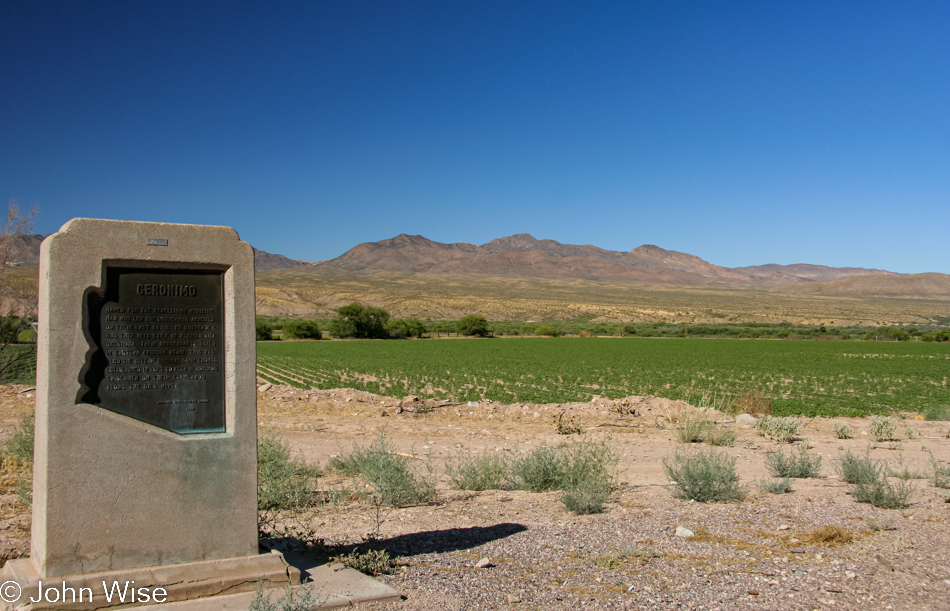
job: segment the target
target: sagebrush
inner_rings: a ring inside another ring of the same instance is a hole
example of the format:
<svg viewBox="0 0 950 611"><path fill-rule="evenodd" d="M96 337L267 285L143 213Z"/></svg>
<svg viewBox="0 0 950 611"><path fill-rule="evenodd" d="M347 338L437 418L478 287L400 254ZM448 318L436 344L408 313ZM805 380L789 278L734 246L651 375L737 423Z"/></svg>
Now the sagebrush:
<svg viewBox="0 0 950 611"><path fill-rule="evenodd" d="M327 466L332 470L348 475L362 477L371 487L373 496L378 497L382 503L393 506L426 503L437 497L435 479L429 462L427 473L421 473L410 465L406 458L399 455L386 437L386 432L384 428L372 443L365 448L354 445L351 452L331 459Z"/></svg>
<svg viewBox="0 0 950 611"><path fill-rule="evenodd" d="M667 477L674 482L673 493L675 497L702 502L720 502L742 499L746 494L740 483L740 479L735 469L736 458L730 458L726 453L710 448L704 451L690 452L677 451L674 455L663 460L664 470Z"/></svg>
<svg viewBox="0 0 950 611"><path fill-rule="evenodd" d="M766 457L766 467L772 476L778 478L815 478L820 476L822 457L817 455L813 455L808 452L808 443L803 441L799 446L797 456L791 452L787 454L782 450L768 453Z"/></svg>

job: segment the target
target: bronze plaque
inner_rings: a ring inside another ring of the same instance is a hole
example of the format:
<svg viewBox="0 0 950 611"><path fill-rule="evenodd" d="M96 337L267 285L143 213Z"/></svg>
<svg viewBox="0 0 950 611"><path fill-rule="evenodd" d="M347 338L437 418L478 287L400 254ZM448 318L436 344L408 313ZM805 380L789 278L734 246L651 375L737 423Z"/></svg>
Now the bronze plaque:
<svg viewBox="0 0 950 611"><path fill-rule="evenodd" d="M81 388L79 400L181 434L225 432L223 273L219 271L127 268L107 268L103 290L88 290L83 315L84 330L91 345L86 364L80 375Z"/></svg>

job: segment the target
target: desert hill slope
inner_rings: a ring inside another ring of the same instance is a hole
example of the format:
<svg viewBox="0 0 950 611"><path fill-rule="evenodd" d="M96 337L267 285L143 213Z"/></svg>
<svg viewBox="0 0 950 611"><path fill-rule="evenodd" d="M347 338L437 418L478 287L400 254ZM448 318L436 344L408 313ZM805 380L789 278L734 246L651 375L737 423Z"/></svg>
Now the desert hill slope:
<svg viewBox="0 0 950 611"><path fill-rule="evenodd" d="M766 287L867 275L897 277L901 274L882 270L858 268L835 268L808 264L782 265L773 264L738 268L728 268L716 265L690 254L664 249L654 245L644 245L627 252L606 250L592 245L563 244L553 240L539 240L528 234L518 234L493 240L480 246L467 243L444 244L416 235L401 234L391 239L360 244L339 257L316 264L323 269L347 273L397 272L407 274L482 274L496 276L671 284L691 286L717 285Z"/></svg>
<svg viewBox="0 0 950 611"><path fill-rule="evenodd" d="M922 273L898 277L892 276L864 275L842 278L835 280L811 282L803 284L787 285L776 289L774 291L788 294L837 297L871 297L929 299L950 299L950 275L935 273Z"/></svg>

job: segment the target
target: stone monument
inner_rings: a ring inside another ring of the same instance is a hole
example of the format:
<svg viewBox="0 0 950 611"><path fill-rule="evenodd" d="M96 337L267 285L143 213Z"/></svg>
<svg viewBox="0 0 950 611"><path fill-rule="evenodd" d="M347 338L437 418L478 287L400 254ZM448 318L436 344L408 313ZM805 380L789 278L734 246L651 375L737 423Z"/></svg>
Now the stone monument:
<svg viewBox="0 0 950 611"><path fill-rule="evenodd" d="M255 590L261 581L270 588L299 583L299 573L277 553L258 553L256 378L254 267L252 248L227 227L80 219L70 221L42 243L39 290L34 479L31 558L8 562L1 577L3 598L10 606L14 585L22 590L16 607L90 609L123 603L158 603ZM124 583L126 596L117 600Z"/></svg>

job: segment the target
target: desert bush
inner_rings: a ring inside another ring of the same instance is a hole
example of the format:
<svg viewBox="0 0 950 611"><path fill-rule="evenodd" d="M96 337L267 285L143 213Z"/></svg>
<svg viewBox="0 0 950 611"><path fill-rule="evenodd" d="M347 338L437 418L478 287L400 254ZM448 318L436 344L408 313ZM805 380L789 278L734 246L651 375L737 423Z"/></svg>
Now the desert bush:
<svg viewBox="0 0 950 611"><path fill-rule="evenodd" d="M613 487L618 459L608 439L596 440L587 439L554 447L543 445L525 455L514 460L511 465L512 481L514 487L534 492L562 490L562 501L570 511L580 514L600 513Z"/></svg>
<svg viewBox="0 0 950 611"><path fill-rule="evenodd" d="M867 453L863 457L855 455L849 450L838 460L837 470L842 479L847 483L852 485L869 483L877 479L879 472L877 465L872 461Z"/></svg>
<svg viewBox="0 0 950 611"><path fill-rule="evenodd" d="M283 594L279 598L273 599L270 591L265 591L261 580L258 585L255 597L248 606L248 611L308 611L319 607L319 602L313 599L312 593L307 586L288 586L282 589Z"/></svg>
<svg viewBox="0 0 950 611"><path fill-rule="evenodd" d="M822 460L821 456L814 456L809 454L807 444L804 440L799 446L798 456L793 453L786 454L783 450L768 453L766 459L766 467L772 476L778 478L814 478L819 477Z"/></svg>
<svg viewBox="0 0 950 611"><path fill-rule="evenodd" d="M883 473L874 481L867 484L856 484L852 490L852 495L857 501L871 504L884 509L902 509L908 506L910 497L914 490L914 486L905 480L899 480L896 484L892 484Z"/></svg>
<svg viewBox="0 0 950 611"><path fill-rule="evenodd" d="M421 475L411 468L405 457L398 456L386 438L384 428L375 441L365 448L354 445L352 451L348 454L333 458L328 465L330 469L351 476L359 475L372 487L373 493L385 505L402 505L429 502L436 497L435 481L431 473Z"/></svg>
<svg viewBox="0 0 950 611"><path fill-rule="evenodd" d="M329 562L338 562L365 574L370 575L392 574L396 565L395 561L386 550L368 550L364 552L360 552L355 549L349 553L331 557Z"/></svg>
<svg viewBox="0 0 950 611"><path fill-rule="evenodd" d="M726 453L711 449L697 452L676 452L673 456L663 459L664 470L668 478L674 482L673 494L678 498L693 500L700 502L718 502L742 499L745 493L739 482L739 477L735 470L736 458L730 458Z"/></svg>
<svg viewBox="0 0 950 611"><path fill-rule="evenodd" d="M313 490L320 470L292 457L289 446L274 434L265 432L258 439L258 502L259 510L282 510L297 509L311 504Z"/></svg>
<svg viewBox="0 0 950 611"><path fill-rule="evenodd" d="M705 438L710 425L704 415L698 412L690 412L682 411L677 418L678 426L676 430L677 437L681 443L695 443L702 442Z"/></svg>
<svg viewBox="0 0 950 611"><path fill-rule="evenodd" d="M771 400L766 397L762 391L755 390L751 390L736 398L731 405L735 414L745 413L755 416L772 415L772 407Z"/></svg>
<svg viewBox="0 0 950 611"><path fill-rule="evenodd" d="M573 513L581 515L600 513L609 497L610 491L609 487L600 482L594 481L590 482L585 481L572 488L563 490L561 499L566 508Z"/></svg>
<svg viewBox="0 0 950 611"><path fill-rule="evenodd" d="M887 441L893 439L897 426L897 420L888 416L880 416L876 415L870 417L869 424L869 433L874 440L878 442Z"/></svg>
<svg viewBox="0 0 950 611"><path fill-rule="evenodd" d="M852 495L856 501L871 504L878 507L889 509L898 509L906 507L910 496L913 492L913 486L904 479L893 485L888 479L886 464L873 461L867 453L864 457L856 456L849 451L839 461L838 471L844 481L852 485Z"/></svg>
<svg viewBox="0 0 950 611"><path fill-rule="evenodd" d="M930 421L950 421L950 405L933 405L926 408L923 413L925 420Z"/></svg>
<svg viewBox="0 0 950 611"><path fill-rule="evenodd" d="M838 421L834 425L834 431L836 439L850 439L852 436L852 426L848 423Z"/></svg>
<svg viewBox="0 0 950 611"><path fill-rule="evenodd" d="M717 425L711 425L708 429L704 440L708 445L715 446L723 446L730 447L734 445L738 437L738 433L735 429L722 424Z"/></svg>
<svg viewBox="0 0 950 611"><path fill-rule="evenodd" d="M576 514L589 514L601 512L614 484L614 476L618 458L608 440L585 440L562 446L564 454L564 469L560 487L562 491L562 501L568 510Z"/></svg>
<svg viewBox="0 0 950 611"><path fill-rule="evenodd" d="M560 449L542 445L530 453L515 459L512 463L512 471L515 487L533 492L540 492L558 489L563 481L565 466L564 454Z"/></svg>
<svg viewBox="0 0 950 611"><path fill-rule="evenodd" d="M761 480L759 483L759 490L764 493L779 494L790 493L792 489L789 476L781 479L769 480Z"/></svg>
<svg viewBox="0 0 950 611"><path fill-rule="evenodd" d="M800 427L800 422L797 418L789 417L777 417L766 415L757 419L754 429L762 435L767 435L780 442L785 443L789 443L795 439Z"/></svg>
<svg viewBox="0 0 950 611"><path fill-rule="evenodd" d="M446 461L446 472L455 487L461 490L481 491L486 490L502 490L511 488L511 461L503 455L484 453L478 456L468 455L460 455Z"/></svg>
<svg viewBox="0 0 950 611"><path fill-rule="evenodd" d="M943 465L931 454L931 482L935 487L942 488L950 488L950 465Z"/></svg>

